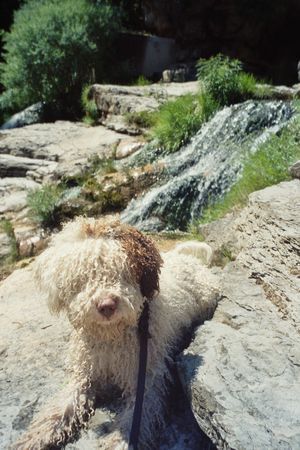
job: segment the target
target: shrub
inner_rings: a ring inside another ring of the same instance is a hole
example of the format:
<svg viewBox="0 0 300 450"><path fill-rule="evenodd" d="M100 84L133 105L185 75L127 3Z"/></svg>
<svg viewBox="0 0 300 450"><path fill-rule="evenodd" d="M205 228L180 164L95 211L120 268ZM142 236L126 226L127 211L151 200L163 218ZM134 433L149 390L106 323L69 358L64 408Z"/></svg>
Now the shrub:
<svg viewBox="0 0 300 450"><path fill-rule="evenodd" d="M114 32L119 28L119 16L116 9L104 0L97 0L93 2L88 0L29 0L14 14L14 22L10 32L4 34L4 61L1 65L1 76L0 80L6 90L0 99L2 107L13 109L20 109L38 101L57 102L61 105L71 105L75 98L78 102L83 84L89 82L94 70L98 79L105 77L107 64L105 64Z"/></svg>
<svg viewBox="0 0 300 450"><path fill-rule="evenodd" d="M231 210L244 206L247 202L249 194L255 191L291 178L287 168L300 157L300 149L299 145L300 139L300 118L299 116L291 123L278 135L273 135L264 143L260 147L255 153L249 157L245 164L241 178L221 200L207 207L202 216L201 222L205 223L222 217Z"/></svg>
<svg viewBox="0 0 300 450"><path fill-rule="evenodd" d="M197 64L197 74L198 80L204 82L205 90L222 106L229 105L254 96L256 87L256 81L253 76L245 73L242 69L242 65L240 61L236 59L231 59L223 55L219 54L207 60L203 59L200 59Z"/></svg>
<svg viewBox="0 0 300 450"><path fill-rule="evenodd" d="M172 152L176 151L189 140L191 136L197 132L201 126L203 122L207 121L210 116L217 108L217 104L211 97L209 94L195 96L189 94L179 97L175 100L169 101L163 105L157 115L157 119L152 132L153 137L157 139L160 146L161 146L168 152Z"/></svg>
<svg viewBox="0 0 300 450"><path fill-rule="evenodd" d="M62 193L63 189L55 185L47 184L39 189L32 190L28 192L27 199L27 203L29 207L32 219L44 227L52 227L57 225L57 218L56 213Z"/></svg>
<svg viewBox="0 0 300 450"><path fill-rule="evenodd" d="M81 105L83 110L85 114L83 121L89 125L94 125L96 124L99 117L98 109L94 100L89 98L90 85L89 87L88 85L83 88L81 96Z"/></svg>

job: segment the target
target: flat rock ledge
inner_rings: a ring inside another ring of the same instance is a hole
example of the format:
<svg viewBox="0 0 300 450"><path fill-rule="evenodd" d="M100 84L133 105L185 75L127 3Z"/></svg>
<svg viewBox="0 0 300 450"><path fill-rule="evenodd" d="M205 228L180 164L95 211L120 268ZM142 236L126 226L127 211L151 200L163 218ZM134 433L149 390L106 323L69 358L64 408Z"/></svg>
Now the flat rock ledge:
<svg viewBox="0 0 300 450"><path fill-rule="evenodd" d="M218 449L252 450L275 449L294 450L300 448L300 218L300 180L293 180L254 193L250 196L249 204L224 234L227 242L235 242L235 250L240 249L237 258L225 267L221 281L222 299L213 318L198 329L193 342L180 358L178 364L181 378L196 418L201 428L212 440ZM220 244L220 237L212 234L209 239ZM218 227L211 226L213 231L218 233Z"/></svg>

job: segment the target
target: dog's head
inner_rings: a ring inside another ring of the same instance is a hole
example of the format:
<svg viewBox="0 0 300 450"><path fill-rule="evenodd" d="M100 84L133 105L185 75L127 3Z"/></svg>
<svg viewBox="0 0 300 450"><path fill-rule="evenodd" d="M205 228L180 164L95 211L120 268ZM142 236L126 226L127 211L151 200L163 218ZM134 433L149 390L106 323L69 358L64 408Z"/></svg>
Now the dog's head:
<svg viewBox="0 0 300 450"><path fill-rule="evenodd" d="M123 224L115 220L97 220L80 218L73 222L66 225L63 230L53 238L51 246L37 259L35 267L35 274L40 290L46 295L50 310L57 313L65 309L73 326L77 328L107 329L117 327L121 324L135 325L140 315L145 298L151 300L159 289L159 274L162 261L158 251L152 241L134 228Z"/></svg>

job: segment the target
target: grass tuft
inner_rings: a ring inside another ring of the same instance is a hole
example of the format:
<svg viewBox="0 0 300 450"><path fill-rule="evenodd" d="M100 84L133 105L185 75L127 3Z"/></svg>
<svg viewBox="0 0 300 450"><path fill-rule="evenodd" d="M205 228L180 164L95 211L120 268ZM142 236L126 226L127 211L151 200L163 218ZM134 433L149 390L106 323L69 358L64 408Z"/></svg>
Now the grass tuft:
<svg viewBox="0 0 300 450"><path fill-rule="evenodd" d="M141 111L139 112L131 112L126 114L125 117L125 121L128 126L133 126L139 128L143 128L148 129L154 126L156 122L157 116L157 112L147 111Z"/></svg>
<svg viewBox="0 0 300 450"><path fill-rule="evenodd" d="M96 124L98 119L99 119L99 115L97 107L95 102L94 99L90 99L89 96L90 86L86 85L83 89L82 91L81 98L81 106L85 114L83 118L83 122L87 124L92 126Z"/></svg>
<svg viewBox="0 0 300 450"><path fill-rule="evenodd" d="M63 191L62 187L50 184L46 184L39 189L35 189L28 192L27 198L27 202L30 212L30 216L33 220L41 225L41 226L46 228L55 226L57 222L56 211Z"/></svg>
<svg viewBox="0 0 300 450"><path fill-rule="evenodd" d="M156 139L159 146L163 147L167 153L175 152L191 138L217 109L218 105L209 95L204 95L200 94L196 96L188 94L168 102L163 105L157 115L157 119L152 131L152 137Z"/></svg>

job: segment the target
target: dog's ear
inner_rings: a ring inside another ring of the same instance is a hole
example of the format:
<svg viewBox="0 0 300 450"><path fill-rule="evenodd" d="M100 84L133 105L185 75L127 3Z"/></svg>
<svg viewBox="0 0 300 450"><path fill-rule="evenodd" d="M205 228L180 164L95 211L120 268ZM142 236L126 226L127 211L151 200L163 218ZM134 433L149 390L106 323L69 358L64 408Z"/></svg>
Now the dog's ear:
<svg viewBox="0 0 300 450"><path fill-rule="evenodd" d="M115 229L115 236L121 243L122 247L126 253L129 269L136 282L140 285L140 289L143 296L151 300L157 291L159 291L159 278L162 261L160 254L154 243L151 239L132 227L123 225L121 225Z"/></svg>

